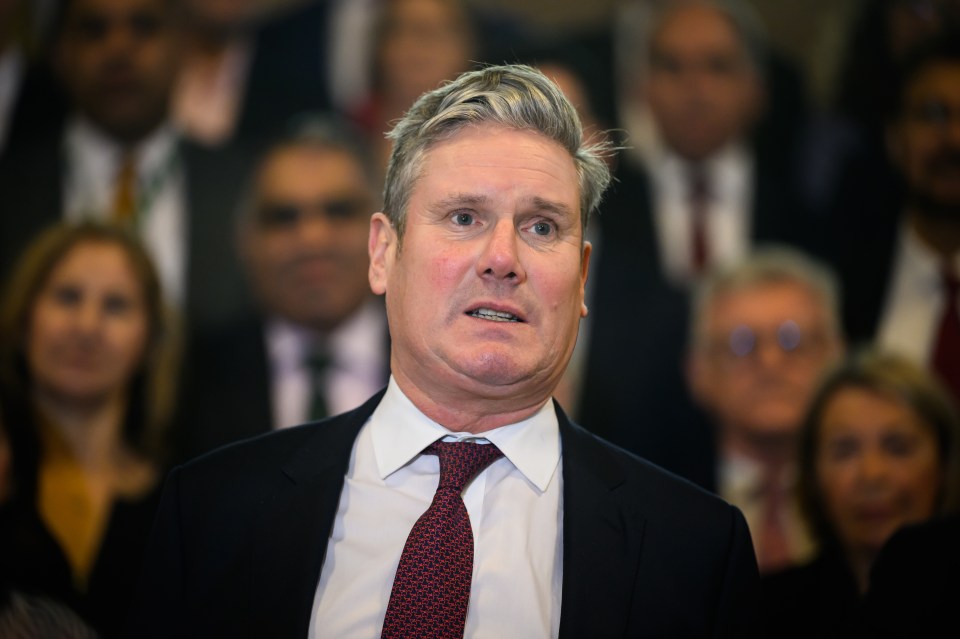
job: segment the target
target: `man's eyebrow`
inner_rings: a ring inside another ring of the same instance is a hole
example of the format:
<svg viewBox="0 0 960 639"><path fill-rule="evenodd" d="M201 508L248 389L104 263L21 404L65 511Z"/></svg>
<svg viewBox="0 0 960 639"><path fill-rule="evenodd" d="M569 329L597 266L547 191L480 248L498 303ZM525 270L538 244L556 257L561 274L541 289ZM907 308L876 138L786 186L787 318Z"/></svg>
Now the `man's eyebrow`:
<svg viewBox="0 0 960 639"><path fill-rule="evenodd" d="M489 198L481 194L458 193L443 198L435 203L434 208L438 208L443 209L460 207L465 206L477 207L485 205L489 202Z"/></svg>
<svg viewBox="0 0 960 639"><path fill-rule="evenodd" d="M487 195L466 193L459 193L442 198L434 204L433 208L442 210L461 207L483 207L491 201ZM530 207L535 210L561 216L570 216L574 215L573 211L570 206L562 202L549 200L539 196L535 196L529 199Z"/></svg>
<svg viewBox="0 0 960 639"><path fill-rule="evenodd" d="M560 216L572 216L573 212L570 206L562 202L548 200L538 196L534 196L531 200L534 208L540 211L548 212Z"/></svg>

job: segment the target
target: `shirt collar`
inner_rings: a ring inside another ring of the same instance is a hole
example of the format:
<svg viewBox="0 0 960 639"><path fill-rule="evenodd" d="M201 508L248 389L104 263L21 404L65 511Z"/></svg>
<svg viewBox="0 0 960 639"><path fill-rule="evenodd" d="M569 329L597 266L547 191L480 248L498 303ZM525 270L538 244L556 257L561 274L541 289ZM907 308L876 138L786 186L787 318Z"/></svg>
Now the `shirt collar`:
<svg viewBox="0 0 960 639"><path fill-rule="evenodd" d="M522 421L485 432L481 435L451 431L424 415L405 395L391 375L385 395L371 417L370 425L374 453L380 477L385 478L410 462L434 441L445 438L466 441L490 442L497 446L508 460L533 484L542 492L546 490L559 464L561 454L558 421L552 403L548 401L532 416Z"/></svg>
<svg viewBox="0 0 960 639"><path fill-rule="evenodd" d="M72 122L67 135L68 144L78 158L83 158L84 162L94 162L97 169L106 173L111 179L122 158L124 148L118 142L107 135L87 119L78 115ZM177 136L173 127L168 124L162 124L136 145L137 163L137 175L141 178L163 169L175 151Z"/></svg>
<svg viewBox="0 0 960 639"><path fill-rule="evenodd" d="M721 457L718 471L720 494L727 500L734 503L746 503L761 498L764 488L764 468L759 462L741 454L729 454ZM778 480L785 489L790 490L797 482L797 471L795 465L791 464L780 471Z"/></svg>
<svg viewBox="0 0 960 639"><path fill-rule="evenodd" d="M743 189L752 166L751 156L741 143L731 143L700 163L702 168L710 178L711 197L715 199L727 199ZM677 189L677 196L686 197L686 186L688 182L688 174L692 167L691 163L675 153L665 148L660 148L657 153L653 154L650 165L661 183L667 185L672 189Z"/></svg>
<svg viewBox="0 0 960 639"><path fill-rule="evenodd" d="M928 247L908 222L904 221L900 235L901 241L899 246L901 265L914 290L928 291L936 295L939 291L941 284L941 261L938 255ZM951 265L955 274L960 274L960 252L951 259Z"/></svg>

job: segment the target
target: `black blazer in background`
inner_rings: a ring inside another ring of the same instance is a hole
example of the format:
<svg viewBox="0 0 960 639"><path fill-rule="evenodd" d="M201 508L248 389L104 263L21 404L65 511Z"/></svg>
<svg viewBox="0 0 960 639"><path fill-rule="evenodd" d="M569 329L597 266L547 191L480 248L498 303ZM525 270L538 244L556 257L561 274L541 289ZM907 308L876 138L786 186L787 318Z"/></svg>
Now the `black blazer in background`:
<svg viewBox="0 0 960 639"><path fill-rule="evenodd" d="M274 419L272 392L273 383L266 343L265 321L255 313L247 313L230 322L200 331L189 340L172 443L175 462L180 463L224 445L271 431ZM389 337L385 330L381 338L386 365L382 373L382 384L386 384L389 378Z"/></svg>
<svg viewBox="0 0 960 639"><path fill-rule="evenodd" d="M327 35L331 2L314 0L301 7L285 11L271 19L258 29L253 39L252 57L233 139L267 141L283 132L289 119L299 113L323 111L330 108L327 48Z"/></svg>
<svg viewBox="0 0 960 639"><path fill-rule="evenodd" d="M157 523L152 536L128 633L128 637L306 637L323 560L356 436L382 397L382 392L354 411L320 422L277 432L221 449L172 471L167 480ZM749 533L740 511L690 484L591 435L573 423L558 409L562 449L563 509L563 583L560 634L563 638L650 637L752 637L758 577Z"/></svg>
<svg viewBox="0 0 960 639"><path fill-rule="evenodd" d="M185 219L187 238L185 280L185 314L189 323L195 325L213 324L229 317L247 304L247 292L234 246L236 216L243 187L251 172L255 155L254 149L239 145L212 150L182 140L179 147L185 178ZM45 228L64 219L65 204L63 187L66 164L63 149L63 130L58 130L19 148L0 161L0 282L8 277L13 265L30 241Z"/></svg>
<svg viewBox="0 0 960 639"><path fill-rule="evenodd" d="M911 639L915 637L956 637L960 622L958 606L960 600L960 514L955 513L928 522L904 527L888 541L875 561L862 614L863 637L888 639Z"/></svg>

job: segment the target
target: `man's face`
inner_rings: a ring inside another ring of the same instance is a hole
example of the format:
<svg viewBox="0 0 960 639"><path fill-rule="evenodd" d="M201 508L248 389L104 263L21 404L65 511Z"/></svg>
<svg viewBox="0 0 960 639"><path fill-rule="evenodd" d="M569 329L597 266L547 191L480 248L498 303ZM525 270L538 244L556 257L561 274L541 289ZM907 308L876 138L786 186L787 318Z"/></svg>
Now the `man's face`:
<svg viewBox="0 0 960 639"><path fill-rule="evenodd" d="M830 326L826 309L816 296L800 283L777 282L759 284L719 295L707 309L699 330L700 339L691 356L691 384L698 401L712 413L721 427L742 438L782 437L796 432L818 379L824 369L839 353L839 345Z"/></svg>
<svg viewBox="0 0 960 639"><path fill-rule="evenodd" d="M385 216L376 213L371 228L371 285L376 293L385 293L393 348L391 370L407 393L411 388L435 400L501 400L497 411L505 413L515 405L531 406L548 398L565 369L575 343L580 318L585 316L584 293L590 247L582 238L577 172L570 154L553 141L537 133L486 125L466 128L427 150L409 201L403 247Z"/></svg>
<svg viewBox="0 0 960 639"><path fill-rule="evenodd" d="M266 311L290 321L322 331L331 330L348 317L369 297L367 243L370 214L375 206L368 179L359 163L345 151L301 145L281 147L266 158L258 174L256 208L242 231L242 247L254 288Z"/></svg>
<svg viewBox="0 0 960 639"><path fill-rule="evenodd" d="M677 9L667 16L651 42L650 65L644 93L665 144L669 149L691 161L701 160L733 141L745 135L756 117L761 103L760 81L744 47L732 24L716 9L700 4Z"/></svg>
<svg viewBox="0 0 960 639"><path fill-rule="evenodd" d="M913 205L922 213L951 217L960 221L960 63L943 61L933 63L922 69L906 90L901 118L891 129L889 140L892 155L908 186Z"/></svg>
<svg viewBox="0 0 960 639"><path fill-rule="evenodd" d="M64 82L71 94L77 109L107 133L123 142L134 143L149 133L166 118L169 97L177 70L179 37L169 0L72 0L67 11L59 48L59 68Z"/></svg>

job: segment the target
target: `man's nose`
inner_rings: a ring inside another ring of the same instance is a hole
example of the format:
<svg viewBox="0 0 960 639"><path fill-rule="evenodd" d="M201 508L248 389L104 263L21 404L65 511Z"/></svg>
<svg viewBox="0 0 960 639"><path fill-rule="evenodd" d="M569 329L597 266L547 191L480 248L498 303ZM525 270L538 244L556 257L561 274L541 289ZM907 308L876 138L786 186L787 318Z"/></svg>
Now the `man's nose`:
<svg viewBox="0 0 960 639"><path fill-rule="evenodd" d="M525 280L525 273L519 258L519 239L512 219L503 219L496 222L494 226L487 235L485 244L477 265L478 274L482 277L492 277L498 280L502 279L513 280L517 282Z"/></svg>

